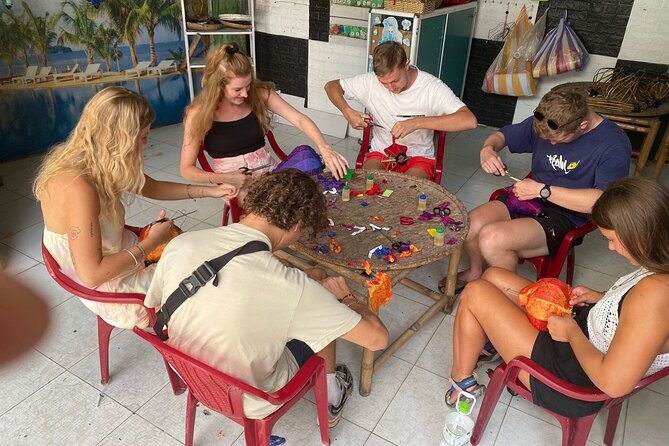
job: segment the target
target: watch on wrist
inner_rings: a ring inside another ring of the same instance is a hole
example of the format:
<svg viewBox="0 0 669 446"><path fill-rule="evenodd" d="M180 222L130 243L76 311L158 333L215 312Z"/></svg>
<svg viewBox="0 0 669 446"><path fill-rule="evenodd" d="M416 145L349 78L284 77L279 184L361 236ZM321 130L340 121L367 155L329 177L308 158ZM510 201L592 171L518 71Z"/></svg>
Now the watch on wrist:
<svg viewBox="0 0 669 446"><path fill-rule="evenodd" d="M540 191L540 196L543 201L545 201L551 196L551 192L550 185L546 184L545 183L543 187Z"/></svg>

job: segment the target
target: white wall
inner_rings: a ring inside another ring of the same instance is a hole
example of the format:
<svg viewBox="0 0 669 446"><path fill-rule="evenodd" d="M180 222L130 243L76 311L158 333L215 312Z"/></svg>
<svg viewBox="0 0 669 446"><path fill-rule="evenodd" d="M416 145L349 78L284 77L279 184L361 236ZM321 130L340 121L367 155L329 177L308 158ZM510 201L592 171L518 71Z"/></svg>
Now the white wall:
<svg viewBox="0 0 669 446"><path fill-rule="evenodd" d="M663 64L669 64L669 0L635 0L618 58L629 60Z"/></svg>
<svg viewBox="0 0 669 446"><path fill-rule="evenodd" d="M292 0L288 2L276 0L255 0L255 8L256 30L264 33L287 36L303 39L309 39L309 0Z"/></svg>

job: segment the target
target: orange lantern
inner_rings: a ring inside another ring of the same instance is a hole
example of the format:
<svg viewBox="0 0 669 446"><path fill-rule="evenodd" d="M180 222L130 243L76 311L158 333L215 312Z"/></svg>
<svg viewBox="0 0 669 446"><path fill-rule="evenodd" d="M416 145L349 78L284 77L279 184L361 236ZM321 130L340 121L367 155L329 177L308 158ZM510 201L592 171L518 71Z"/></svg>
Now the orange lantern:
<svg viewBox="0 0 669 446"><path fill-rule="evenodd" d="M543 278L536 282L525 287L519 291L519 304L525 308L527 317L531 324L540 331L548 331L547 326L547 322L550 316L559 315L571 314L571 306L569 302L572 291L572 287L556 278Z"/></svg>

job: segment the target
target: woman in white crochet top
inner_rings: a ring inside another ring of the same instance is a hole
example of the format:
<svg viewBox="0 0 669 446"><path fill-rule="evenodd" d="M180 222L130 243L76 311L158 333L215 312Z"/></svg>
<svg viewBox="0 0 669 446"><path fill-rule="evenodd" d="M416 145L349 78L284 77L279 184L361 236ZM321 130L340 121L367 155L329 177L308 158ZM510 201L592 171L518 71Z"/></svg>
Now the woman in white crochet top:
<svg viewBox="0 0 669 446"><path fill-rule="evenodd" d="M454 325L451 387L446 394L447 405L454 403L461 388L480 395L485 388L477 382L474 372L482 348L489 339L506 362L517 356L529 357L556 375L578 385L597 388L613 398L628 394L643 377L669 365L669 190L656 182L638 177L629 177L611 184L592 207L592 219L608 242L609 249L618 253L640 269L621 278L605 293L580 286L574 288L571 303L577 311L576 318L552 316L548 322L548 332L540 332L532 326L517 303L519 290L532 282L511 272L495 268L489 268L481 279L470 283L463 291ZM557 393L523 372L519 377L532 391L534 403L566 416L583 416L598 411L602 404L582 402Z"/></svg>

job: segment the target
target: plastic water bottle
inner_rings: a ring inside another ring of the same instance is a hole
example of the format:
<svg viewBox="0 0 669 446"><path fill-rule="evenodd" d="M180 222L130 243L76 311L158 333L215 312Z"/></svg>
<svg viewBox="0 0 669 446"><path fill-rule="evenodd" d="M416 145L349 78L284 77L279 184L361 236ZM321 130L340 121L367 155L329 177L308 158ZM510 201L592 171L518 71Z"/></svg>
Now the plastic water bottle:
<svg viewBox="0 0 669 446"><path fill-rule="evenodd" d="M476 397L469 393L463 391L459 393L456 405L456 411L452 412L447 415L443 432L443 439L440 446L463 446L470 440L474 426L474 421L470 416L476 402Z"/></svg>

